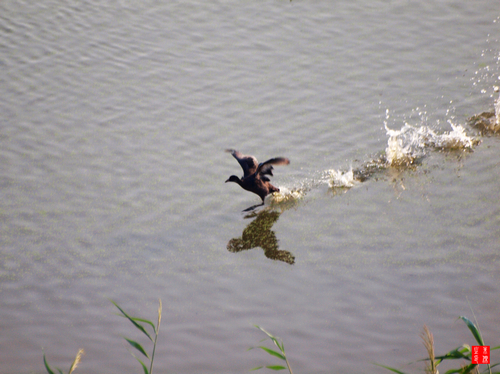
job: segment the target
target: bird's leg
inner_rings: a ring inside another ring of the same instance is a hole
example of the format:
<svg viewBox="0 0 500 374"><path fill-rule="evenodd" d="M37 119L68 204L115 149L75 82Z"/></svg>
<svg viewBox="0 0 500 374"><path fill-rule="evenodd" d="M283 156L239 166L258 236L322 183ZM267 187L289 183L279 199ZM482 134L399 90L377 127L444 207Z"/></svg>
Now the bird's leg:
<svg viewBox="0 0 500 374"><path fill-rule="evenodd" d="M260 204L254 205L244 210L243 211L243 212L247 212L252 210L260 206L263 206L265 204L264 201Z"/></svg>

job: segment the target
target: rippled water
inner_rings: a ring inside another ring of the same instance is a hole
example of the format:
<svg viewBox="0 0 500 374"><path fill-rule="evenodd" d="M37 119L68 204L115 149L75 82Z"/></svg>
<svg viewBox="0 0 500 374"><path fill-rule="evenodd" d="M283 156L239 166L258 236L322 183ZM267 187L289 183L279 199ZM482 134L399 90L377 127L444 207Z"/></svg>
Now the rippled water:
<svg viewBox="0 0 500 374"><path fill-rule="evenodd" d="M246 351L263 337L253 324L257 324L283 338L294 372L387 372L372 362L397 366L426 356L418 335L426 323L435 337L437 354L474 341L457 315L471 316L470 302L488 344L499 345L500 247L499 136L482 134L467 124L467 117L494 109L500 78L500 5L491 1L443 1L438 3L398 1L326 2L115 2L63 3L48 0L39 2L5 1L0 4L0 186L0 373L43 373L42 347L51 365L67 368L80 347L87 351L78 371L88 373L140 372L141 367L128 352L122 334L142 341L128 322L116 316L111 298L132 314L155 320L158 298L163 300L163 320L154 366L160 372L234 373L277 362L260 350ZM224 180L242 170L224 148L234 148L263 160L277 156L290 157L290 166L275 166L273 182L283 193L268 199L266 209L247 214L240 211L259 202L259 198ZM388 166L391 149L412 156L410 165ZM470 139L470 147L443 147L439 139ZM406 370L418 372L418 364Z"/></svg>

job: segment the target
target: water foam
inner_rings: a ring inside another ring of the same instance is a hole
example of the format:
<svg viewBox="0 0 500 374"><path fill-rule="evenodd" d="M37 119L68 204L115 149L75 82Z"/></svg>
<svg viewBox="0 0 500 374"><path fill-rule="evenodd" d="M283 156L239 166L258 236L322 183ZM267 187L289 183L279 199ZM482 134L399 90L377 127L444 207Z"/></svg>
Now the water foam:
<svg viewBox="0 0 500 374"><path fill-rule="evenodd" d="M389 110L387 110L384 125L388 139L385 154L381 154L353 170L352 166L348 171L330 169L323 171L319 177L303 181L300 187L292 189L280 186L280 192L272 194L269 198L270 206L285 209L296 206L299 201L303 199L308 191L323 184L327 184L332 190L337 191L347 190L371 178L375 175L390 167L414 167L417 160L425 156L428 152L437 150L444 151L469 151L481 141L469 135L463 126L448 120L451 130L440 133L426 125L414 126L406 122L399 130L393 130L388 127ZM491 122L496 122L500 129L500 96L495 103L495 113L488 113L494 117ZM421 121L425 123L425 118Z"/></svg>
<svg viewBox="0 0 500 374"><path fill-rule="evenodd" d="M384 124L386 132L389 137L386 152L386 159L389 166L410 166L419 158L424 156L428 150L471 150L479 141L467 134L463 126L454 124L450 121L448 121L453 130L440 134L436 132L429 127L424 125L418 127L410 125L406 122L400 130L395 130L389 129L385 121Z"/></svg>
<svg viewBox="0 0 500 374"><path fill-rule="evenodd" d="M500 127L500 94L499 96L495 102L495 109L496 125Z"/></svg>
<svg viewBox="0 0 500 374"><path fill-rule="evenodd" d="M280 192L275 192L271 194L269 198L270 200L270 205L274 207L284 208L288 208L297 204L306 194L307 190L304 188L289 189L285 187L280 186Z"/></svg>
<svg viewBox="0 0 500 374"><path fill-rule="evenodd" d="M354 175L352 167L349 171L345 172L338 170L339 171L332 169L324 171L324 176L327 182L331 188L350 188L354 186L356 182Z"/></svg>

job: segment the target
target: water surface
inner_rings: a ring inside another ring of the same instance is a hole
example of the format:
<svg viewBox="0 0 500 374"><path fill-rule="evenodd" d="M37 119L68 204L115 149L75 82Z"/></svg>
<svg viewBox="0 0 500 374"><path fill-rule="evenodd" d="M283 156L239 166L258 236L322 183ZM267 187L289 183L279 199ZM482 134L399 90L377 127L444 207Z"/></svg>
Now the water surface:
<svg viewBox="0 0 500 374"><path fill-rule="evenodd" d="M435 337L438 354L474 340L457 315L471 316L470 301L488 345L500 345L499 293L500 199L498 188L500 138L480 135L465 123L469 116L493 109L499 78L500 5L490 1L410 2L406 1L310 2L299 1L213 2L100 2L68 4L47 0L35 3L3 1L0 7L0 94L0 201L0 373L43 373L42 346L51 364L66 369L80 347L86 350L79 371L87 373L120 373L141 371L120 334L143 341L127 321L116 316L111 298L132 314L155 320L158 298L163 300L162 327L155 360L156 371L175 373L234 373L277 362L260 350L245 351L265 336L251 326L258 323L283 339L295 373L387 372L372 362L397 366L426 356L418 335L426 323ZM230 253L227 248L232 239L242 238L256 217L245 218L242 210L260 201L257 197L223 181L241 169L225 148L235 148L263 160L276 156L290 157L291 165L276 167L273 183L286 191L300 190L306 194L290 204L279 204L264 225L278 250L293 255L294 263L267 258L257 235L256 247ZM460 124L469 137L482 141L470 149L454 151L423 148L415 168L385 168L351 189L331 189L324 172L355 169L385 153L390 138L385 127L399 132L406 125L425 126L441 136Z"/></svg>

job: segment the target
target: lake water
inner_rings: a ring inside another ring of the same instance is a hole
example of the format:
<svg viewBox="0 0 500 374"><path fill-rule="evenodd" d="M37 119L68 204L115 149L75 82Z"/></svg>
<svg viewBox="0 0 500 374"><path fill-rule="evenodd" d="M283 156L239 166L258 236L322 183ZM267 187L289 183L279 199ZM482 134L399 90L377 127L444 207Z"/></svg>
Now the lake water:
<svg viewBox="0 0 500 374"><path fill-rule="evenodd" d="M283 339L294 373L388 372L372 362L398 367L426 356L419 334L425 323L434 335L438 355L475 341L458 316L475 314L487 345L500 345L500 137L483 136L466 124L468 116L494 110L500 78L500 2L490 0L421 2L403 0L347 1L150 1L34 2L4 0L0 5L0 247L0 373L43 373L42 347L51 365L67 369L80 347L86 351L77 373L142 373L122 335L141 341L149 352L151 347L128 321L117 316L111 298L133 315L155 320L159 297L163 303L163 317L155 361L155 373L245 373L253 367L281 363L261 350L246 350L266 337L252 325L257 323ZM277 156L290 157L290 166L275 166L273 182L283 193L267 199L266 207L248 215L241 210L260 202L259 198L224 180L242 170L225 148L233 148L262 160ZM413 167L382 166L365 181L354 183L350 171L365 170L392 151L411 153ZM462 141L456 150L436 144L451 137ZM424 367L417 363L403 370L418 372Z"/></svg>

